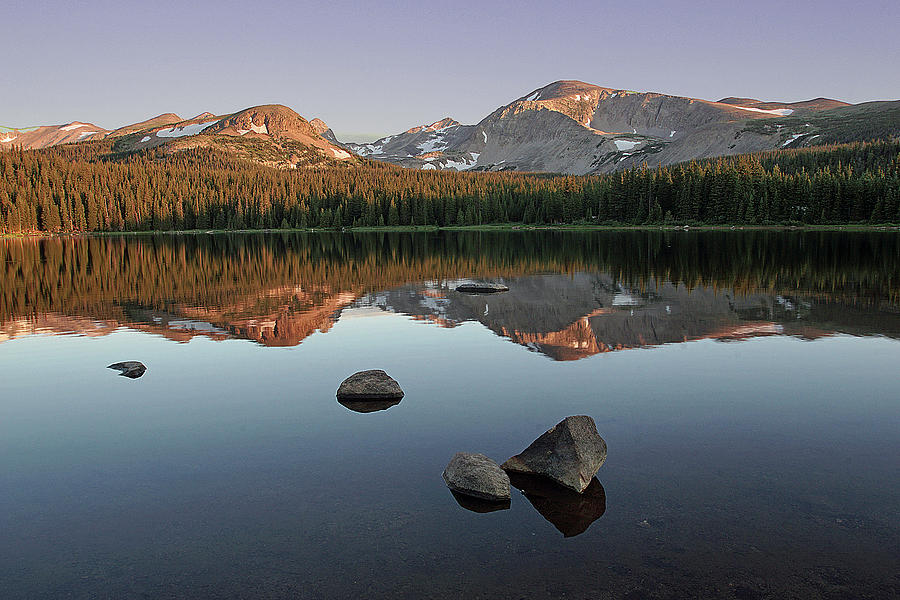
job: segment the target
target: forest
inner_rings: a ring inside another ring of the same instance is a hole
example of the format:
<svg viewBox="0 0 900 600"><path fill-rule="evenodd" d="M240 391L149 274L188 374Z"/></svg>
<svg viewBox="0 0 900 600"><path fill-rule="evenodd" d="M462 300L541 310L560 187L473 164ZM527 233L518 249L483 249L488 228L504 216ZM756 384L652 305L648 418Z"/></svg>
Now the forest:
<svg viewBox="0 0 900 600"><path fill-rule="evenodd" d="M0 151L0 234L95 232L337 228L395 226L462 226L498 223L612 225L815 225L900 223L900 141L891 140L783 150L705 160L652 169L645 166L609 175L575 176L498 172L417 171L374 162L353 168L317 168L281 170L249 163L218 151L197 149L171 153L162 148L130 154L116 154L106 140L41 149Z"/></svg>

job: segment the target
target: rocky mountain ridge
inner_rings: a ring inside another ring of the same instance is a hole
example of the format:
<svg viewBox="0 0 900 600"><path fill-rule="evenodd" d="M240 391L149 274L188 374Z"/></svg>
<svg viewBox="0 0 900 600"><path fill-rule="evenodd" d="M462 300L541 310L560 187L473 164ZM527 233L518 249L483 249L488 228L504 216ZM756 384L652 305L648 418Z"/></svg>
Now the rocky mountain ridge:
<svg viewBox="0 0 900 600"><path fill-rule="evenodd" d="M287 106L274 104L253 107L222 116L206 112L186 120L173 113L165 113L147 120L113 130L107 130L88 123L76 122L61 126L45 126L27 129L3 128L0 132L0 148L22 147L28 149L43 148L60 144L103 139L115 139L113 149L117 152L131 152L164 146L171 152L201 147L221 149L249 160L275 167L294 168L302 166L360 162L352 154L335 143L333 133L321 120L308 121Z"/></svg>
<svg viewBox="0 0 900 600"><path fill-rule="evenodd" d="M852 104L824 97L798 102L776 102L730 96L717 101L599 86L566 79L540 87L500 107L473 125L465 125L449 117L368 143L340 142L321 118L308 121L284 105L263 105L219 116L206 112L186 120L171 112L111 131L79 120L67 124L26 128L0 128L0 149L18 147L29 149L103 139L115 139L115 150L126 152L164 146L171 151L200 147L216 148L265 165L284 168L313 165L358 164L361 159L372 159L414 169L469 171L522 171L589 174L613 172L645 164L651 167L725 155L900 136L900 101Z"/></svg>
<svg viewBox="0 0 900 600"><path fill-rule="evenodd" d="M449 118L366 144L344 144L359 155L411 168L469 170L511 170L584 174L609 172L646 164L651 167L702 158L782 148L794 148L831 142L900 135L900 102L869 103L856 105L825 98L790 103L741 98L725 98L717 102L650 92L643 93L593 85L578 81L556 81L498 108L475 125L463 125Z"/></svg>

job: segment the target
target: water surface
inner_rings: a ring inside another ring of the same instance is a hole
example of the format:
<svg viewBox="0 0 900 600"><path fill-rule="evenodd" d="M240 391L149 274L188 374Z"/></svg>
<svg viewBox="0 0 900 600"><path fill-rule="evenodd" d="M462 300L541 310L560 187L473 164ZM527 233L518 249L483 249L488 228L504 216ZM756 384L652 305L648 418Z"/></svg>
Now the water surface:
<svg viewBox="0 0 900 600"><path fill-rule="evenodd" d="M900 240L896 234L784 233L511 233L496 234L227 235L3 241L0 249L0 582L10 598L685 598L887 598L900 587L900 520L898 367L900 355ZM589 500L515 492L509 509L479 513L460 506L439 474L455 451L481 452L502 462L568 414L591 414L610 448ZM342 378L366 368L385 368L407 392L400 404L359 413L335 401L335 391ZM511 291L489 296L461 295L454 287L468 281L504 281ZM142 360L149 368L139 379L121 378L104 366L123 360Z"/></svg>

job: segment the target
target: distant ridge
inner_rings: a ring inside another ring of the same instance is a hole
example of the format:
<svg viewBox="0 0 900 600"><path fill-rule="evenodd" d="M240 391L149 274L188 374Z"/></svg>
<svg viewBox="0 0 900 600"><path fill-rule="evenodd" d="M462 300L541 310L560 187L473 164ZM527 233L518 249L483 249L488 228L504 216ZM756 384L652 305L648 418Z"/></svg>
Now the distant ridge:
<svg viewBox="0 0 900 600"><path fill-rule="evenodd" d="M448 116L369 143L340 142L322 119L307 120L286 106L277 104L257 106L218 116L207 111L186 120L171 112L110 131L85 121L26 128L0 127L0 149L19 147L28 149L114 138L116 151L129 152L164 146L171 151L196 147L214 147L269 166L284 167L338 163L357 164L357 157L387 162L412 169L471 171L522 171L585 174L612 172L646 164L653 167L699 159L777 149L900 137L900 101L853 104L825 97L793 102L781 102L729 96L716 101L600 86L576 80L559 80L530 91L490 113L474 125L465 125Z"/></svg>
<svg viewBox="0 0 900 600"><path fill-rule="evenodd" d="M900 101L867 108L824 97L798 102L778 102L732 97L715 101L606 87L575 80L562 80L534 89L489 114L475 125L462 125L448 118L428 126L420 126L368 143L345 143L358 155L415 169L484 170L509 170L584 174L610 172L644 164L657 166L703 158L774 149L900 136Z"/></svg>

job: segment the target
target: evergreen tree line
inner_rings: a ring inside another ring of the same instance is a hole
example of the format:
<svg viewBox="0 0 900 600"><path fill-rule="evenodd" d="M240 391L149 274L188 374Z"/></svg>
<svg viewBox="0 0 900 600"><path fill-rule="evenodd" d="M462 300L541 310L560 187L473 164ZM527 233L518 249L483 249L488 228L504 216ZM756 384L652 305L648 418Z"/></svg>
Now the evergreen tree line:
<svg viewBox="0 0 900 600"><path fill-rule="evenodd" d="M15 150L0 152L0 229L1 233L221 229L334 228L364 226L454 226L499 223L552 224L852 224L900 222L900 141L880 141L751 154L650 169L645 167L602 176L570 176L511 173L466 173L410 170L374 162L358 168L320 168L277 170L245 162L217 151L196 149L170 154L160 149L116 157L109 142L100 141L32 151Z"/></svg>

